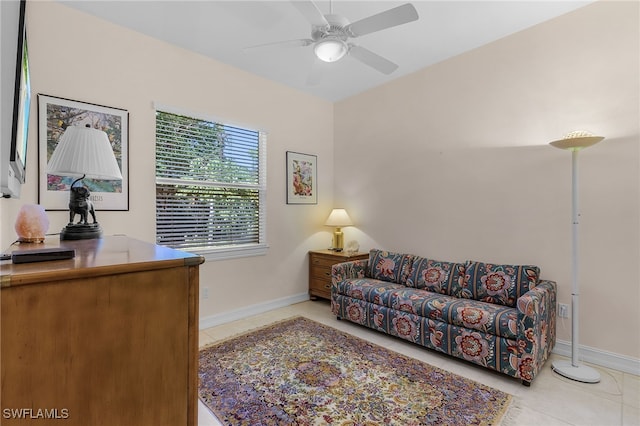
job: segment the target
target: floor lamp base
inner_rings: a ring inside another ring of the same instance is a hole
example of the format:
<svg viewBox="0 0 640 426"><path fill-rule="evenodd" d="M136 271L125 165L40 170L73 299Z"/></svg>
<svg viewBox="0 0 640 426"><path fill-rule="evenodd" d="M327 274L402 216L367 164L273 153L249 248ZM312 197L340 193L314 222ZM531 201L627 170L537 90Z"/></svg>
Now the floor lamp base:
<svg viewBox="0 0 640 426"><path fill-rule="evenodd" d="M600 382L600 375L597 370L585 365L579 364L577 366L573 366L571 361L560 360L562 361L554 361L552 364L552 370L557 373L567 378L584 383L596 383Z"/></svg>

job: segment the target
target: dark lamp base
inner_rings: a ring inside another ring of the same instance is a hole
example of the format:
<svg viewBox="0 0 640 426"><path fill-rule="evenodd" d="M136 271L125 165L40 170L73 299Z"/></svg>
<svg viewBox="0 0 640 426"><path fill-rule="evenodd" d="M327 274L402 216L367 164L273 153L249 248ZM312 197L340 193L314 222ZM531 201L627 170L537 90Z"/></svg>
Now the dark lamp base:
<svg viewBox="0 0 640 426"><path fill-rule="evenodd" d="M93 223L89 224L70 224L63 228L60 234L60 240L72 240L95 239L102 237L102 229L98 223Z"/></svg>

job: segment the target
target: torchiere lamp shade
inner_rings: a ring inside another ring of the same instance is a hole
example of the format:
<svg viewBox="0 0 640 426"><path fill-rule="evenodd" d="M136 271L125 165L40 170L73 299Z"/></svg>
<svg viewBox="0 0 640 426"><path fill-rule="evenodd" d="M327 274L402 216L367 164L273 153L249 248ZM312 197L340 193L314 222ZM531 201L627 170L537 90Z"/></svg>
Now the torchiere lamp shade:
<svg viewBox="0 0 640 426"><path fill-rule="evenodd" d="M549 144L557 148L569 150L578 150L586 148L596 144L605 138L601 136L595 136L587 132L581 131L576 131L568 134L562 139L551 142Z"/></svg>

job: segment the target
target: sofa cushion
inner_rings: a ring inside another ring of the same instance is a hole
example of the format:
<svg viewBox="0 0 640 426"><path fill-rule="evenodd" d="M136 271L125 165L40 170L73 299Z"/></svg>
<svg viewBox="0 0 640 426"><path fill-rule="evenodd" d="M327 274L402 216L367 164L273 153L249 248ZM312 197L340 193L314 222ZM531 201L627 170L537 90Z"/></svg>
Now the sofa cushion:
<svg viewBox="0 0 640 426"><path fill-rule="evenodd" d="M351 278L336 282L332 288L332 293L340 295L345 295L357 299L383 306L390 306L390 298L394 291L406 288L404 285L368 278Z"/></svg>
<svg viewBox="0 0 640 426"><path fill-rule="evenodd" d="M344 296L403 312L411 313L418 316L464 328L476 330L488 334L513 339L517 338L517 309L479 301L459 298L368 278L345 279L335 285L334 291L336 296Z"/></svg>
<svg viewBox="0 0 640 426"><path fill-rule="evenodd" d="M379 300L386 301L386 306L399 311L408 312L419 316L469 329L477 330L487 334L513 339L517 338L517 309L474 300L464 299L413 288L389 290L389 297L381 293Z"/></svg>
<svg viewBox="0 0 640 426"><path fill-rule="evenodd" d="M537 285L540 269L532 265L503 265L471 261L467 261L465 267L464 290L462 296L476 300L508 306L515 307L518 298Z"/></svg>
<svg viewBox="0 0 640 426"><path fill-rule="evenodd" d="M407 286L430 291L436 293L459 297L463 291L465 265L461 263L445 262L416 256L412 264L411 271L407 280Z"/></svg>
<svg viewBox="0 0 640 426"><path fill-rule="evenodd" d="M405 284L411 267L414 256L409 254L394 253L377 249L370 249L369 260L370 277L380 280L402 284Z"/></svg>

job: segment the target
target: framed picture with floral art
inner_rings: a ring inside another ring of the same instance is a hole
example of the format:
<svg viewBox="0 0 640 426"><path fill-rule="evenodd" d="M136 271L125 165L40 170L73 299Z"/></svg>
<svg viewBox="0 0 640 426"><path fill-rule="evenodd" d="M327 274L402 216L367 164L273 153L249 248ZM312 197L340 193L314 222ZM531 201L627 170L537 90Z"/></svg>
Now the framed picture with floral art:
<svg viewBox="0 0 640 426"><path fill-rule="evenodd" d="M317 156L288 151L286 152L287 172L287 204L317 204Z"/></svg>

